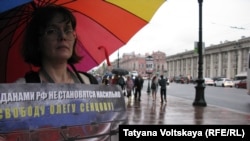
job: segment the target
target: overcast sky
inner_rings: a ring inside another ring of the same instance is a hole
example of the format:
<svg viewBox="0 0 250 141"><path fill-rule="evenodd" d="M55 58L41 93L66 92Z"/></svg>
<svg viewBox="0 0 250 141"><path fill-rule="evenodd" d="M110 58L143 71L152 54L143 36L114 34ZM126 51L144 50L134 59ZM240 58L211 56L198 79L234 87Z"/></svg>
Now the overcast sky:
<svg viewBox="0 0 250 141"><path fill-rule="evenodd" d="M137 33L131 39L127 44L119 49L119 57L121 57L123 53L129 53L134 52L138 54L152 53L154 51L161 51L166 53L166 55L172 55L183 52L187 50L193 50L195 41L198 41L199 27L199 7L198 0L167 0L158 10L153 17L150 22ZM206 47L210 46L212 44L218 44L222 41L231 41L240 39L242 36L249 37L250 35L250 0L203 0L202 7L202 21L203 41ZM113 61L118 58L118 50L110 56L110 61Z"/></svg>

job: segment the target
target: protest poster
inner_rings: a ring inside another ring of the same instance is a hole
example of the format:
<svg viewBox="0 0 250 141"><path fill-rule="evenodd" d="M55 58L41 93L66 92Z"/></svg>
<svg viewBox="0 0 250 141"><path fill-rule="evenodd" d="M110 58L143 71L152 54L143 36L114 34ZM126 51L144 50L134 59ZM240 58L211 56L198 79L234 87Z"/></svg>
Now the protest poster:
<svg viewBox="0 0 250 141"><path fill-rule="evenodd" d="M55 84L51 83L37 84L0 84L0 136L8 141L51 140L68 140L69 138L75 140L89 138L95 138L98 140L104 140L112 134L118 132L119 125L125 124L127 120L125 103L123 94L119 86L113 85L95 85L73 84Z"/></svg>

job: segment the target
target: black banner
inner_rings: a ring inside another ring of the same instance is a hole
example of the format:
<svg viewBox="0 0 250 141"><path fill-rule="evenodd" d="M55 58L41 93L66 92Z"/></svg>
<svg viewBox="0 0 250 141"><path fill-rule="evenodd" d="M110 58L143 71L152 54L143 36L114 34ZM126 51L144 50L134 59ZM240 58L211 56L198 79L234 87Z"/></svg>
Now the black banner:
<svg viewBox="0 0 250 141"><path fill-rule="evenodd" d="M47 140L54 141L71 139L76 140L88 138L94 138L98 140L104 139L108 139L110 135L118 133L118 128L120 124L124 124L127 120L125 103L123 94L119 86L111 85L110 86L104 85L94 85L72 84L54 84L46 83L44 84L0 84L0 141L2 141L1 138L8 141L29 141L38 139L41 140Z"/></svg>

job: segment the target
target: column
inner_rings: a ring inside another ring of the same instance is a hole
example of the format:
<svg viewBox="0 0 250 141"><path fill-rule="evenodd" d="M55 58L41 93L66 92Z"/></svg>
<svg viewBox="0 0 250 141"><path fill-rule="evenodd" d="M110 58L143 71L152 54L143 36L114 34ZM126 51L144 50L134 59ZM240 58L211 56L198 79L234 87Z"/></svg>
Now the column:
<svg viewBox="0 0 250 141"><path fill-rule="evenodd" d="M211 54L210 57L210 77L214 77L215 76L214 71L213 57L213 54Z"/></svg>
<svg viewBox="0 0 250 141"><path fill-rule="evenodd" d="M230 79L232 76L232 68L231 70L232 66L232 53L233 52L229 51L228 52L227 61L228 59L227 64L227 72L226 76L229 76Z"/></svg>
<svg viewBox="0 0 250 141"><path fill-rule="evenodd" d="M207 55L203 55L203 77L207 77L207 70L206 59Z"/></svg>
<svg viewBox="0 0 250 141"><path fill-rule="evenodd" d="M222 55L220 51L218 54L218 76L222 76L222 71L221 73L222 65L221 67L222 63Z"/></svg>
<svg viewBox="0 0 250 141"><path fill-rule="evenodd" d="M237 62L238 66L237 64L237 73L241 73L242 71L242 51L240 48L237 52L237 57L238 57Z"/></svg>
<svg viewBox="0 0 250 141"><path fill-rule="evenodd" d="M191 74L190 74L194 80L194 76L193 73L194 75L194 71L193 68L194 70L193 63L193 57L191 57Z"/></svg>

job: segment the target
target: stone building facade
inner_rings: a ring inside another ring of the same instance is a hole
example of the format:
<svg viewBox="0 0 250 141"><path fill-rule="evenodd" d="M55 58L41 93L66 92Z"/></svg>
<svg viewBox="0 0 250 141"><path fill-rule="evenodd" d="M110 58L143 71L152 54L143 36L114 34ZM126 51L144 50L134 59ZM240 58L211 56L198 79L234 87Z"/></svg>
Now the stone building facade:
<svg viewBox="0 0 250 141"><path fill-rule="evenodd" d="M166 58L166 54L164 52L158 51L156 52L151 53L153 54L148 54L148 53L144 55L138 54L133 53L135 52L129 53L124 53L121 59L120 58L119 66L120 68L124 68L128 70L129 71L136 71L140 74L145 77L147 77L148 74L146 72L146 63L145 58L150 55L151 56L153 57L154 61L154 69L153 74L162 74L166 72L167 68Z"/></svg>
<svg viewBox="0 0 250 141"><path fill-rule="evenodd" d="M203 77L210 77L223 76L229 78L233 78L238 73L245 72L247 71L248 55L250 48L250 37L243 37L236 41L226 41L221 43L217 45L212 45L208 47L205 47L203 54ZM187 52L180 53L166 57L167 67L167 76L170 77L182 75L183 76L190 76L194 78L198 78L198 54L193 51L185 51Z"/></svg>

